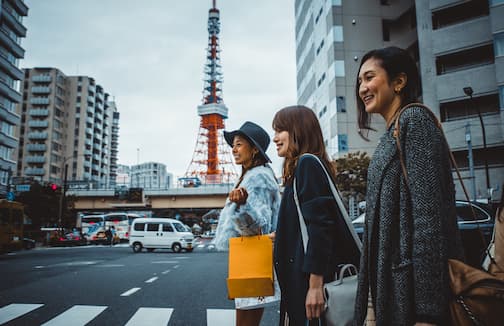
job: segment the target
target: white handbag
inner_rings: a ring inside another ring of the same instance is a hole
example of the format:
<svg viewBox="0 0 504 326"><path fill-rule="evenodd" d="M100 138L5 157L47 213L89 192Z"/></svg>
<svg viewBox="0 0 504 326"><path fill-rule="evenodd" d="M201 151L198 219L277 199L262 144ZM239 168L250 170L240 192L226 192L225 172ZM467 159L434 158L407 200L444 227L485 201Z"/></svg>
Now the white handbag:
<svg viewBox="0 0 504 326"><path fill-rule="evenodd" d="M324 316L328 326L352 325L354 316L354 308L357 289L357 268L352 264L344 264L340 270L339 275L335 275L336 280L332 282L324 284L325 310ZM338 191L334 185L330 176L325 167L317 156L310 154L302 154L309 155L316 159L324 170L334 198L335 199L353 239L361 252L362 250L362 244L354 229L347 212L344 206ZM308 241L308 236L307 227L304 220L299 203L295 179L293 183L294 193L294 198L298 212L300 228L303 241L304 251L306 252ZM346 276L347 272L352 273Z"/></svg>

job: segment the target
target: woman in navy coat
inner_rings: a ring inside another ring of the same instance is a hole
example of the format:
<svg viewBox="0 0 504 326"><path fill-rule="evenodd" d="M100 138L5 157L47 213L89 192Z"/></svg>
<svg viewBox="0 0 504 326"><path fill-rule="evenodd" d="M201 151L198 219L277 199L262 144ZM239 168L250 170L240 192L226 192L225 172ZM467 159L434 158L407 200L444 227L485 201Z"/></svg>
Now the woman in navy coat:
<svg viewBox="0 0 504 326"><path fill-rule="evenodd" d="M333 279L339 262L358 262L359 254L346 251L336 237L341 220L337 205L332 195L326 175L322 167L315 158L301 155L307 152L316 155L323 163L333 178L335 173L326 153L320 126L314 112L305 106L292 106L283 109L276 113L273 122L275 133L273 140L279 156L285 158L283 165L283 181L285 186L280 208L276 233L274 251L275 266L281 290L281 312L280 325L305 325L308 319L315 325L324 324L323 315L324 307L323 284ZM306 224L309 238L306 253L304 251L297 210L293 194L293 182L295 182L301 210Z"/></svg>

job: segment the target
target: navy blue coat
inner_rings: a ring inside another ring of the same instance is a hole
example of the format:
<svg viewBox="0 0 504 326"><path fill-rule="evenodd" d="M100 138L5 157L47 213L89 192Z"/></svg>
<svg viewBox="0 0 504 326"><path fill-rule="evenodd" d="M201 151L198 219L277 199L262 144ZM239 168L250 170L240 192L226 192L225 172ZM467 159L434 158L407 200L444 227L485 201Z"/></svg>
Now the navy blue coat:
<svg viewBox="0 0 504 326"><path fill-rule="evenodd" d="M288 313L291 325L305 325L306 321L305 301L309 283L309 274L324 275L325 283L333 279L338 263L349 262L338 256L345 251L345 245L339 242L337 236L342 220L335 200L332 195L326 175L319 163L311 156L302 156L299 160L295 173L295 177L301 209L307 228L309 238L306 255L304 251L299 224L299 219L293 195L293 185L286 185L281 201L276 236L274 257L276 270L282 295L280 324L282 325L286 311ZM358 262L359 256L354 257L354 263Z"/></svg>

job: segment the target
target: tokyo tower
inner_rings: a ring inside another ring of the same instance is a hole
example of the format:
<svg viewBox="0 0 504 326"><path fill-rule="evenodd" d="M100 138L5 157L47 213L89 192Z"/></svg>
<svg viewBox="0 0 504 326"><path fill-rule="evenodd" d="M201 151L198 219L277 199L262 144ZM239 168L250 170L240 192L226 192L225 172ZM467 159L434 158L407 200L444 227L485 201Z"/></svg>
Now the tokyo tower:
<svg viewBox="0 0 504 326"><path fill-rule="evenodd" d="M198 114L201 118L199 130L192 159L184 178L179 179L183 186L196 186L200 184L217 184L234 182L237 175L231 159L230 147L225 141L223 135L224 121L228 116L228 109L225 105L222 98L222 76L220 60L219 34L220 30L220 13L216 6L216 0L213 0L213 6L209 9L208 26L208 34L209 32L206 62L204 68L204 84L202 104L197 107Z"/></svg>

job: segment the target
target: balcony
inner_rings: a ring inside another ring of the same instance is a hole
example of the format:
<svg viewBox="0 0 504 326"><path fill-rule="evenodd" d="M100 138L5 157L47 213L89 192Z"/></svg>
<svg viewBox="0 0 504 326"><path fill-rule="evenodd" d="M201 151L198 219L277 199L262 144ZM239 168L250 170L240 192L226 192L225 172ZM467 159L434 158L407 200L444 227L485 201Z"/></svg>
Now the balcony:
<svg viewBox="0 0 504 326"><path fill-rule="evenodd" d="M35 117L47 117L49 114L49 110L47 109L30 109L29 111L29 115Z"/></svg>
<svg viewBox="0 0 504 326"><path fill-rule="evenodd" d="M31 92L35 94L50 94L51 92L51 88L46 86L35 86L31 88Z"/></svg>
<svg viewBox="0 0 504 326"><path fill-rule="evenodd" d="M94 119L90 117L86 117L86 122L92 125L94 123Z"/></svg>
<svg viewBox="0 0 504 326"><path fill-rule="evenodd" d="M93 105L95 101L94 97L90 96L87 97L87 102L89 103L93 103Z"/></svg>
<svg viewBox="0 0 504 326"><path fill-rule="evenodd" d="M50 103L50 102L49 98L43 97L39 97L41 98L32 98L30 99L30 103L33 105L49 105Z"/></svg>
<svg viewBox="0 0 504 326"><path fill-rule="evenodd" d="M29 156L26 158L26 162L29 163L45 163L46 161L45 157L43 156Z"/></svg>
<svg viewBox="0 0 504 326"><path fill-rule="evenodd" d="M52 81L52 76L50 75L37 75L32 77L32 82L45 83L51 83Z"/></svg>
<svg viewBox="0 0 504 326"><path fill-rule="evenodd" d="M2 17L5 21L16 34L19 37L26 37L26 33L27 29L11 12L10 10L14 10L13 9L2 6Z"/></svg>
<svg viewBox="0 0 504 326"><path fill-rule="evenodd" d="M18 139L10 135L5 134L4 132L0 131L0 145L4 145L6 147L12 148L16 148L18 145Z"/></svg>
<svg viewBox="0 0 504 326"><path fill-rule="evenodd" d="M433 31L432 39L433 51L434 54L444 53L460 49L469 48L477 44L481 44L487 42L492 42L492 34L490 28L490 23L488 15L487 17L481 17L445 27Z"/></svg>
<svg viewBox="0 0 504 326"><path fill-rule="evenodd" d="M1 105L0 106L0 119L5 121L13 125L19 125L20 123L20 117L17 113L13 111L9 111L8 109Z"/></svg>
<svg viewBox="0 0 504 326"><path fill-rule="evenodd" d="M47 150L47 146L44 144L27 144L26 147L27 151L32 152L44 152Z"/></svg>
<svg viewBox="0 0 504 326"><path fill-rule="evenodd" d="M17 80L22 80L23 78L23 71L22 71L15 65L10 61L6 59L3 55L0 55L0 63L5 71L14 79Z"/></svg>
<svg viewBox="0 0 504 326"><path fill-rule="evenodd" d="M450 148L455 151L467 149L467 143L465 139L465 134L466 130L465 125L470 122L470 128L473 148L483 148L483 141L481 125L478 116L463 119L445 122L443 124L443 129L447 131L447 137ZM504 135L501 127L503 122L500 114L485 114L482 115L485 128L487 144L500 144L504 143Z"/></svg>
<svg viewBox="0 0 504 326"><path fill-rule="evenodd" d="M482 94L495 92L496 86L495 64L489 64L445 74L437 76L436 81L438 98L441 102L450 100L462 95L463 95L462 89L471 84L475 94Z"/></svg>
<svg viewBox="0 0 504 326"><path fill-rule="evenodd" d="M88 113L94 114L94 110L93 107L89 107L89 105L86 110Z"/></svg>
<svg viewBox="0 0 504 326"><path fill-rule="evenodd" d="M3 29L0 29L0 42L1 42L6 45L6 48L12 51L14 56L18 58L23 58L25 53L24 49L17 43L13 40L10 37Z"/></svg>
<svg viewBox="0 0 504 326"><path fill-rule="evenodd" d="M85 144L89 146L92 146L92 141L89 139L85 139Z"/></svg>
<svg viewBox="0 0 504 326"><path fill-rule="evenodd" d="M14 102L19 103L22 101L22 95L17 91L10 86L2 80L0 80L0 93L5 95L6 96Z"/></svg>
<svg viewBox="0 0 504 326"><path fill-rule="evenodd" d="M93 147L94 149L101 150L101 146L99 144L95 143L94 142Z"/></svg>
<svg viewBox="0 0 504 326"><path fill-rule="evenodd" d="M28 122L28 126L32 128L47 128L48 126L48 121L42 120L32 120Z"/></svg>
<svg viewBox="0 0 504 326"><path fill-rule="evenodd" d="M25 175L29 176L32 175L39 176L43 176L45 174L45 170L42 168L26 168L25 171Z"/></svg>
<svg viewBox="0 0 504 326"><path fill-rule="evenodd" d="M46 139L48 138L48 133L46 132L31 132L29 133L28 134L28 139L33 139L37 140Z"/></svg>

